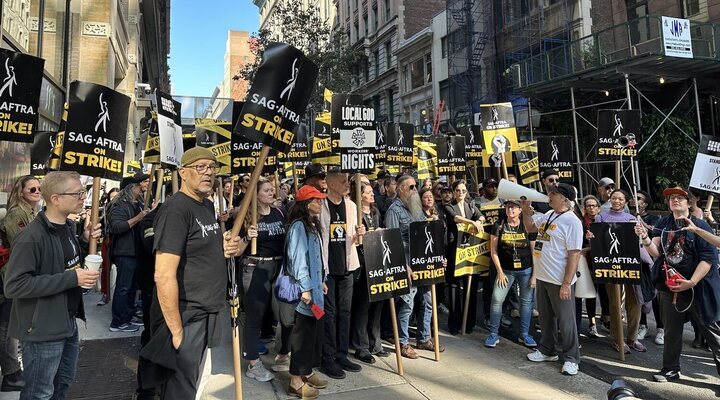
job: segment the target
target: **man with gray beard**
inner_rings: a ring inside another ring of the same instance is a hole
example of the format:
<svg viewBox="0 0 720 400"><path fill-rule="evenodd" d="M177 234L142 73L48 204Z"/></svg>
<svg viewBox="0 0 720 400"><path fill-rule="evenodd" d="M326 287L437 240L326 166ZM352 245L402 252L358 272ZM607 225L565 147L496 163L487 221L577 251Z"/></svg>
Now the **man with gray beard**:
<svg viewBox="0 0 720 400"><path fill-rule="evenodd" d="M430 325L432 313L431 302L431 294L428 286L410 287L410 293L397 299L397 316L399 328L399 338L402 356L413 359L419 358L417 354L409 342L409 334L408 330L410 317L413 310L414 299L416 295L423 296L423 309L419 314L417 319L423 323L418 323L417 336L417 348L434 351L435 347L430 337ZM410 258L409 249L409 225L413 222L425 220L421 200L418 193L415 179L408 175L403 175L397 181L397 197L388 209L385 218L385 225L387 229L400 228L408 270L411 274L409 263ZM440 351L445 350L441 347Z"/></svg>

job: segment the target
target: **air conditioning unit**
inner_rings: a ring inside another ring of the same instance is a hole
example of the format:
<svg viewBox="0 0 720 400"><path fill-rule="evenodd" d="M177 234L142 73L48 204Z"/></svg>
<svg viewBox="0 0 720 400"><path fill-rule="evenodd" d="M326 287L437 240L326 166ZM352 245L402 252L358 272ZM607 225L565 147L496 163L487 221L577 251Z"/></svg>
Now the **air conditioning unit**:
<svg viewBox="0 0 720 400"><path fill-rule="evenodd" d="M146 109L152 107L152 90L150 84L141 83L137 83L135 89L135 93L137 108L140 109Z"/></svg>

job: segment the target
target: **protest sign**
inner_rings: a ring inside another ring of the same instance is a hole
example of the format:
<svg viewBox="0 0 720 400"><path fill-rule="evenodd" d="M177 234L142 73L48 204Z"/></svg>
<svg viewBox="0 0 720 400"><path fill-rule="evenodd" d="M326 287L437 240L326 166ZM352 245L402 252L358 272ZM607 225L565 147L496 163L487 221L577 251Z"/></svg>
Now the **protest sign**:
<svg viewBox="0 0 720 400"><path fill-rule="evenodd" d="M63 145L61 166L63 170L75 171L83 175L119 181L122 179L128 115L130 98L122 94L104 86L86 82L73 81L70 86L69 107Z"/></svg>
<svg viewBox="0 0 720 400"><path fill-rule="evenodd" d="M487 275L489 271L490 263L489 234L484 232L479 235L474 229L474 227L468 224L461 223L457 224L458 230L458 237L456 253L454 276L457 277L474 274Z"/></svg>
<svg viewBox="0 0 720 400"><path fill-rule="evenodd" d="M301 123L296 127L294 139L291 149L287 154L281 153L278 154L280 160L292 162L305 162L309 161L308 134L309 125Z"/></svg>
<svg viewBox="0 0 720 400"><path fill-rule="evenodd" d="M465 138L462 136L446 136L442 135L437 137L437 167L439 175L453 175L457 177L464 177L466 172L465 145Z"/></svg>
<svg viewBox="0 0 720 400"><path fill-rule="evenodd" d="M637 147L639 139L639 133L641 122L641 115L640 110L599 110L597 120L598 135L597 152L597 160L602 161L618 160L622 157L628 158L632 156L637 156L637 149L630 147L626 147L623 142L631 135Z"/></svg>
<svg viewBox="0 0 720 400"><path fill-rule="evenodd" d="M0 76L2 80L0 84L0 140L20 142L33 143L33 135L37 128L39 101L45 60L36 57L6 49L0 49Z"/></svg>
<svg viewBox="0 0 720 400"><path fill-rule="evenodd" d="M338 143L332 143L331 134L331 120L330 113L321 113L316 116L314 134L312 144L311 158L313 163L319 163L325 165L340 165L340 154L334 153L332 149L338 147Z"/></svg>
<svg viewBox="0 0 720 400"><path fill-rule="evenodd" d="M376 166L376 171L374 174L377 172L378 167L385 165L386 161L387 135L387 123L382 122L376 122L376 152L375 156ZM411 166L412 164L412 156L411 158Z"/></svg>
<svg viewBox="0 0 720 400"><path fill-rule="evenodd" d="M217 164L219 168L214 172L218 175L229 175L231 172L231 133L232 125L230 121L198 118L195 121L195 128L196 146L210 149L217 159Z"/></svg>
<svg viewBox="0 0 720 400"><path fill-rule="evenodd" d="M517 149L518 142L512 105L510 102L505 103L481 104L481 119L484 143L484 149L490 154L502 153L514 151Z"/></svg>
<svg viewBox="0 0 720 400"><path fill-rule="evenodd" d="M438 177L437 152L437 140L435 137L418 135L414 137L414 150L413 163L416 167L418 175L418 179L425 179L430 178L434 179Z"/></svg>
<svg viewBox="0 0 720 400"><path fill-rule="evenodd" d="M572 139L570 136L553 136L551 137L537 137L537 144L539 169L543 171L549 169L553 169L557 171L561 181L566 182L573 182L573 168L572 164L574 155Z"/></svg>
<svg viewBox="0 0 720 400"><path fill-rule="evenodd" d="M173 100L171 96L156 89L158 130L160 150L160 162L170 165L179 166L181 157L184 151L183 130L181 123L181 103Z"/></svg>
<svg viewBox="0 0 720 400"><path fill-rule="evenodd" d="M489 231L489 227L493 226L499 219L505 219L505 209L503 205L489 204L489 205L480 206L480 210L483 215L485 219L485 224L488 228L487 230Z"/></svg>
<svg viewBox="0 0 720 400"><path fill-rule="evenodd" d="M437 221L426 221L412 222L409 227L410 243L410 264L412 272L412 278L413 286L424 286L445 282L445 269L441 263L445 257L445 227L443 221L435 220Z"/></svg>
<svg viewBox="0 0 720 400"><path fill-rule="evenodd" d="M47 161L47 171L56 171L60 169L61 160L63 152L63 146L66 126L67 124L68 107L68 103L64 103L63 111L58 131L55 138L50 156Z"/></svg>
<svg viewBox="0 0 720 400"><path fill-rule="evenodd" d="M332 136L339 137L340 166L342 172L351 173L370 173L374 170L375 164L374 154L376 145L376 131L375 112L372 107L348 105L335 99L342 95L334 94L332 108Z"/></svg>
<svg viewBox="0 0 720 400"><path fill-rule="evenodd" d="M517 161L520 174L520 181L524 184L529 184L539 180L539 170L538 147L536 141L531 141L529 142L522 142L518 144L518 150L514 152L516 160Z"/></svg>
<svg viewBox="0 0 720 400"><path fill-rule="evenodd" d="M142 173L143 171L143 164L138 161L130 161L126 163L125 164L125 170L123 176L126 177L131 177L135 175L137 173Z"/></svg>
<svg viewBox="0 0 720 400"><path fill-rule="evenodd" d="M720 193L720 141L711 136L703 136L701 139L690 182L690 187L715 193Z"/></svg>
<svg viewBox="0 0 720 400"><path fill-rule="evenodd" d="M150 119L145 129L147 129L147 135L143 157L143 163L160 163L160 139L158 131L157 112L153 111Z"/></svg>
<svg viewBox="0 0 720 400"><path fill-rule="evenodd" d="M481 150L482 166L488 168L501 168L503 164L503 159L506 166L509 167L513 165L512 158L512 153L510 152L503 153L504 157L501 158L500 153L491 154L487 153L485 149Z"/></svg>
<svg viewBox="0 0 720 400"><path fill-rule="evenodd" d="M641 263L639 242L634 230L636 224L631 222L623 223L591 223L590 230L595 237L590 241L591 248L594 283L631 284L640 284Z"/></svg>
<svg viewBox="0 0 720 400"><path fill-rule="evenodd" d="M364 244L366 269L370 302L380 301L410 293L410 283L402 240L399 227L392 229L382 229L366 233L364 237Z"/></svg>
<svg viewBox="0 0 720 400"><path fill-rule="evenodd" d="M34 140L30 150L31 168L30 174L40 179L45 176L47 169L47 162L55 145L55 141L57 133L50 131L36 131L34 134Z"/></svg>
<svg viewBox="0 0 720 400"><path fill-rule="evenodd" d="M466 158L468 161L473 160L481 160L483 147L482 146L483 142L482 127L474 125L472 126L465 126L458 129L458 134L465 137L465 148Z"/></svg>
<svg viewBox="0 0 720 400"><path fill-rule="evenodd" d="M414 129L411 124L403 123L396 124L388 122L386 135L387 141L385 152L385 160L386 165L401 166L413 166L413 133Z"/></svg>

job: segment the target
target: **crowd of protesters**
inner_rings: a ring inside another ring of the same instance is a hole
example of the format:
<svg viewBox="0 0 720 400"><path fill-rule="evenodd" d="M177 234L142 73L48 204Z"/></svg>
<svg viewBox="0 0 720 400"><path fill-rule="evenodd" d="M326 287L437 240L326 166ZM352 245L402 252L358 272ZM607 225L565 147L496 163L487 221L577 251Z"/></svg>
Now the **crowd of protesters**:
<svg viewBox="0 0 720 400"><path fill-rule="evenodd" d="M237 238L229 234L243 198L249 195L250 176L218 181L216 157L207 149L195 148L184 153L179 170L179 191L173 194L167 184L164 202L155 202L148 174L139 173L124 179L119 188L102 193L100 223L91 229L83 211L89 188L83 186L77 173L51 172L41 181L29 175L16 179L1 226L3 245L11 250L3 268L0 298L0 366L3 377L1 391L21 391L21 399L64 398L75 375L80 346L76 318L84 319L83 291L99 282L103 295L98 305L112 304L108 330L120 334L143 330L138 377L138 398L192 399L196 396L207 349L219 343L229 284L225 258L235 258L235 275L240 292L244 376L265 383L280 373L290 373L289 395L312 400L330 383L321 376L340 380L394 351L388 302L369 302L362 235L376 230L398 228L409 260L409 224L416 221L437 220L445 222L446 282L437 286L437 311L448 316L442 328L454 335L461 333L464 312L468 312L464 332L487 329L484 346L494 348L500 340L500 327L510 328L519 317L518 342L533 350L527 357L531 362L562 361L561 373L577 375L580 361L579 334L592 338L628 327L625 342L612 341L617 352L649 351L642 341L650 337L647 314L654 313L654 343L663 347L663 365L653 379L668 382L679 379L683 324L691 320L697 336L692 346L710 349L720 361L720 281L717 249L720 239L712 234L713 215L698 208L698 196L677 186L662 192L671 214L661 217L647 213L653 201L647 191L634 195L616 188L612 178L598 179L597 194L578 199L576 188L561 182L557 170L543 171L540 181L549 203L498 197L498 182L490 177L475 185L463 180L418 180L412 171L394 175L383 171L372 181L309 163L299 189L272 176L260 178L255 188L257 223L247 213ZM590 262L591 222L634 222L641 242L642 285L595 285L599 300L574 298L580 257ZM401 356L416 359L419 351L444 351L444 347L432 340L430 286L412 286L409 294L395 298ZM468 281L454 275L459 223L489 235L490 268L486 276ZM280 301L272 290L279 275L286 274L301 287L301 297L295 305ZM100 274L81 268L89 241L101 238L104 267ZM664 276L667 265L685 277L669 287ZM626 320L615 319L609 309L624 305ZM498 220L486 220L484 209L500 209ZM110 265L116 269L114 292L110 292ZM360 202L353 196L359 186Z"/></svg>

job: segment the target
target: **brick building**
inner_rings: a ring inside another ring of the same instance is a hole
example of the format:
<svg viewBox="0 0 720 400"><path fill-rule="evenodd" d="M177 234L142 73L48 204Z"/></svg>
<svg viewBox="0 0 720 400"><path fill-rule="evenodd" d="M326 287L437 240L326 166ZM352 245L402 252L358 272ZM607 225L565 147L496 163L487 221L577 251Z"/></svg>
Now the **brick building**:
<svg viewBox="0 0 720 400"><path fill-rule="evenodd" d="M224 59L224 73L220 96L224 98L231 98L237 101L244 100L247 90L248 82L240 77L240 73L246 64L254 62L254 56L250 49L250 32L229 30L226 45L226 51Z"/></svg>

